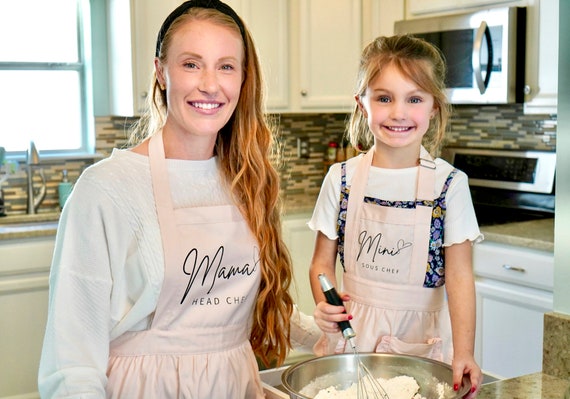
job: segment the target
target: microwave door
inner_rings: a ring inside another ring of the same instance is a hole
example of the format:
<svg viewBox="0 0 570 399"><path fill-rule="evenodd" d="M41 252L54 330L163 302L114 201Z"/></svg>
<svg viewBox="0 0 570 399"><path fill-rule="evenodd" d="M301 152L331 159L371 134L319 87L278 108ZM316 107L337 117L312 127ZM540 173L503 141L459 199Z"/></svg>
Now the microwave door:
<svg viewBox="0 0 570 399"><path fill-rule="evenodd" d="M491 35L491 31L484 20L480 25L475 35L475 38L473 42L472 65L476 86L481 94L485 94L489 84L493 67L493 47ZM484 76L482 70L483 64L482 59L485 54L483 44L484 39L487 43L486 52L486 58L485 73Z"/></svg>

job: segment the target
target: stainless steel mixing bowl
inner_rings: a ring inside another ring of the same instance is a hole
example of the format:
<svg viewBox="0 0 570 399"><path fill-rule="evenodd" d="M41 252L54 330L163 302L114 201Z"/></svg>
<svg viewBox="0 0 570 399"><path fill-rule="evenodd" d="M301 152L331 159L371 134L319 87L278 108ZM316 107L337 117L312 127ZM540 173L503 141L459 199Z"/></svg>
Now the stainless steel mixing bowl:
<svg viewBox="0 0 570 399"><path fill-rule="evenodd" d="M375 378L382 378L387 379L402 375L414 377L420 387L419 394L429 399L439 399L438 383L446 383L447 385L442 399L456 399L461 398L470 390L471 386L468 376L464 376L462 387L457 391L453 391L452 369L449 365L433 360L414 356L378 353L360 353L360 359L369 369ZM346 389L357 380L356 375L358 365L354 354L347 353L320 357L298 363L285 370L282 376L282 383L292 399L311 399L322 389L334 386L338 389ZM301 394L300 392L308 387L308 391Z"/></svg>

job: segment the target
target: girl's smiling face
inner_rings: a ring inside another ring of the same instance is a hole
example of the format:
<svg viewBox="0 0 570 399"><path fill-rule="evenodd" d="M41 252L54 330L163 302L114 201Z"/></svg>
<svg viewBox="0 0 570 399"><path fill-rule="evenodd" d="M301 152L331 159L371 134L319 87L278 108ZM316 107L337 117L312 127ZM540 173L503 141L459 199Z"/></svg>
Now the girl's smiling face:
<svg viewBox="0 0 570 399"><path fill-rule="evenodd" d="M161 85L166 87L168 109L166 127L177 132L197 136L209 136L214 140L220 130L230 119L238 103L243 79L244 50L241 36L230 28L205 20L191 19L183 24L174 32L165 63L155 60L157 77Z"/></svg>
<svg viewBox="0 0 570 399"><path fill-rule="evenodd" d="M375 147L406 148L419 151L423 137L428 130L431 118L435 115L436 111L434 107L434 97L421 89L412 81L403 75L394 65L390 64L383 69L369 84L363 96L356 96L356 100L364 115L367 119L368 125L374 137Z"/></svg>

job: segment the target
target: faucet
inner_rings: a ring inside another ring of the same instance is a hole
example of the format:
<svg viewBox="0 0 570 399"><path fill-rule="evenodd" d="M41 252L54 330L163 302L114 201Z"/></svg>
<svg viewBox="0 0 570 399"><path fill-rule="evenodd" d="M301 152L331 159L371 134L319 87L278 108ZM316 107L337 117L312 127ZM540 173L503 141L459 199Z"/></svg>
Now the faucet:
<svg viewBox="0 0 570 399"><path fill-rule="evenodd" d="M27 185L27 214L36 214L39 206L45 197L46 193L46 182L43 169L39 168L39 173L42 181L42 185L39 190L35 190L33 182L34 173L34 169L40 165L40 158L34 142L30 140L30 145L27 152L26 157Z"/></svg>

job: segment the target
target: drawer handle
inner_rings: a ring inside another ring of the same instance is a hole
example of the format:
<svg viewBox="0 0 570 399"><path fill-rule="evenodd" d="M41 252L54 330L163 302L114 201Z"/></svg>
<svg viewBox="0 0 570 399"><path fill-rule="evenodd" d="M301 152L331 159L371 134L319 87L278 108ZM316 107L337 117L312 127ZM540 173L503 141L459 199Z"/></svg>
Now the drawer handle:
<svg viewBox="0 0 570 399"><path fill-rule="evenodd" d="M506 270L514 271L516 272L525 273L526 271L526 269L519 267L512 266L507 264L504 264L502 267Z"/></svg>

